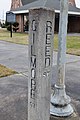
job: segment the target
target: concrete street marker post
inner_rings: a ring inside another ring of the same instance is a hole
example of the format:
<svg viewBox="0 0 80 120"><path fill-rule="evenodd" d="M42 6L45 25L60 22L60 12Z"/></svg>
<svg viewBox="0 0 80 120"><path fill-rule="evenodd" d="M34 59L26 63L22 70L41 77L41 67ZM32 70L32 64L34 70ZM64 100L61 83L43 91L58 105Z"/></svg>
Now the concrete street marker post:
<svg viewBox="0 0 80 120"><path fill-rule="evenodd" d="M55 15L54 10L49 9L45 8L34 8L36 9L31 9L29 12L29 71L28 88L28 120L49 120L50 114L50 104L51 84L52 65L53 53L53 44L54 26L54 19Z"/></svg>
<svg viewBox="0 0 80 120"><path fill-rule="evenodd" d="M51 105L50 112L52 115L59 116L68 116L72 114L73 113L73 109L71 105L70 104L71 100L69 96L66 95L65 88L65 70L66 54L66 43L67 29L68 13L68 0L60 0L60 17L59 32L59 41L58 52L57 67L57 72L58 78L57 82L55 86L55 92L51 97Z"/></svg>

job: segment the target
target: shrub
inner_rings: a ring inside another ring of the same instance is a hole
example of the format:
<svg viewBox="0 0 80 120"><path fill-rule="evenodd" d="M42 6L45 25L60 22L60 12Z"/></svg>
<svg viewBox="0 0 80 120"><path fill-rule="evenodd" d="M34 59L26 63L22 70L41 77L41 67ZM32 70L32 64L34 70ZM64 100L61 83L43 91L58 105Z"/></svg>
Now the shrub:
<svg viewBox="0 0 80 120"><path fill-rule="evenodd" d="M1 25L2 28L6 28L6 26L4 23L2 24Z"/></svg>
<svg viewBox="0 0 80 120"><path fill-rule="evenodd" d="M6 21L5 24L6 28L9 24L10 26L10 23Z"/></svg>
<svg viewBox="0 0 80 120"><path fill-rule="evenodd" d="M16 31L19 29L18 25L19 27L19 23L18 22L14 22L13 25L13 31L17 32Z"/></svg>
<svg viewBox="0 0 80 120"><path fill-rule="evenodd" d="M11 26L9 24L7 27L8 32L9 31L11 31Z"/></svg>
<svg viewBox="0 0 80 120"><path fill-rule="evenodd" d="M13 32L14 30L15 32L19 29L18 25L19 27L19 23L18 22L14 22L12 25ZM11 31L11 28L10 23L6 22L7 30L10 31Z"/></svg>

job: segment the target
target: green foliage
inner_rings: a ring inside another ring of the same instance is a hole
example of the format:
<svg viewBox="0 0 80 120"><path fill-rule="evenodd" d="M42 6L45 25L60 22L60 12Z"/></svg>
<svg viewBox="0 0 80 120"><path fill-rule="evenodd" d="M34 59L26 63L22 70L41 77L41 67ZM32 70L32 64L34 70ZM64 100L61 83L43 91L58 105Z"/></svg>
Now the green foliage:
<svg viewBox="0 0 80 120"><path fill-rule="evenodd" d="M18 25L19 27L19 23L18 22L14 22L12 25L13 32L14 30L15 32L19 29ZM11 31L11 26L9 22L6 22L7 30L10 31Z"/></svg>
<svg viewBox="0 0 80 120"><path fill-rule="evenodd" d="M9 31L11 31L11 26L9 24L7 27L8 32Z"/></svg>
<svg viewBox="0 0 80 120"><path fill-rule="evenodd" d="M17 32L16 31L19 29L18 25L19 27L19 23L18 22L14 22L13 25L13 31Z"/></svg>
<svg viewBox="0 0 80 120"><path fill-rule="evenodd" d="M6 27L9 25L10 25L10 23L6 21L5 23Z"/></svg>
<svg viewBox="0 0 80 120"><path fill-rule="evenodd" d="M11 31L11 28L10 23L6 21L5 24L8 31Z"/></svg>
<svg viewBox="0 0 80 120"><path fill-rule="evenodd" d="M18 27L19 25L19 23L18 22L14 22L13 25L14 27Z"/></svg>
<svg viewBox="0 0 80 120"><path fill-rule="evenodd" d="M6 28L6 26L4 23L2 24L1 25L2 28Z"/></svg>

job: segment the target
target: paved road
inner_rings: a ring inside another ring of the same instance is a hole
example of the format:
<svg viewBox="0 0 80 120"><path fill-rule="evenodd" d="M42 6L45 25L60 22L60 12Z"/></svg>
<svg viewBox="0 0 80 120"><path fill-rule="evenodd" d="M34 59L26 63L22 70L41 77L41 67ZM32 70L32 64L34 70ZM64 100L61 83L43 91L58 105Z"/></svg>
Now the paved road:
<svg viewBox="0 0 80 120"><path fill-rule="evenodd" d="M27 86L28 78L27 80L28 71L28 67L27 69L28 63L28 46L23 45L19 45L15 44L2 41L0 41L0 64L2 64L8 67L8 68L12 68L12 69L17 71L18 73L19 71L19 74L6 77L2 78L0 78L0 120L27 120L27 93L28 95L27 90Z"/></svg>
<svg viewBox="0 0 80 120"><path fill-rule="evenodd" d="M27 93L28 95L27 90L27 79L24 75L18 74L20 75L13 75L8 77L0 78L0 120L27 120Z"/></svg>
<svg viewBox="0 0 80 120"><path fill-rule="evenodd" d="M27 89L28 85L27 87L28 65L28 46L15 44L2 41L0 41L0 64L2 64L19 72L19 74L17 75L13 75L8 77L0 78L0 120L26 120L27 118ZM71 96L72 100L73 103L77 110L80 116L80 57L72 55L67 55L66 68L66 88L67 94ZM56 82L57 75L56 74L56 64L57 54L55 51L53 54L53 74L52 85L53 87Z"/></svg>
<svg viewBox="0 0 80 120"><path fill-rule="evenodd" d="M19 72L23 72L27 71L28 61L28 46L16 44L11 43L3 41L0 41L0 63L9 67Z"/></svg>

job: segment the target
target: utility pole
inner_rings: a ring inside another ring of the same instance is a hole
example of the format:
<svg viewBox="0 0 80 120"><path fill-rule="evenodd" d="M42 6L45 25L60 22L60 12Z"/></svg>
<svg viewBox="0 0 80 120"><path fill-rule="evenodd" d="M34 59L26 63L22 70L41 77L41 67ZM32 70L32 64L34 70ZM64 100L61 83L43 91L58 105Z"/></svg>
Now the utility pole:
<svg viewBox="0 0 80 120"><path fill-rule="evenodd" d="M66 95L65 88L65 71L66 55L66 42L67 30L68 14L68 0L60 0L60 16L59 29L59 33L58 42L59 40L58 51L57 66L57 74L58 78L56 79L58 79L55 86L55 90L54 93L51 97L51 105L50 112L52 115L61 116L68 116L72 114L73 113L73 109L71 105L70 104L71 100L69 96Z"/></svg>

